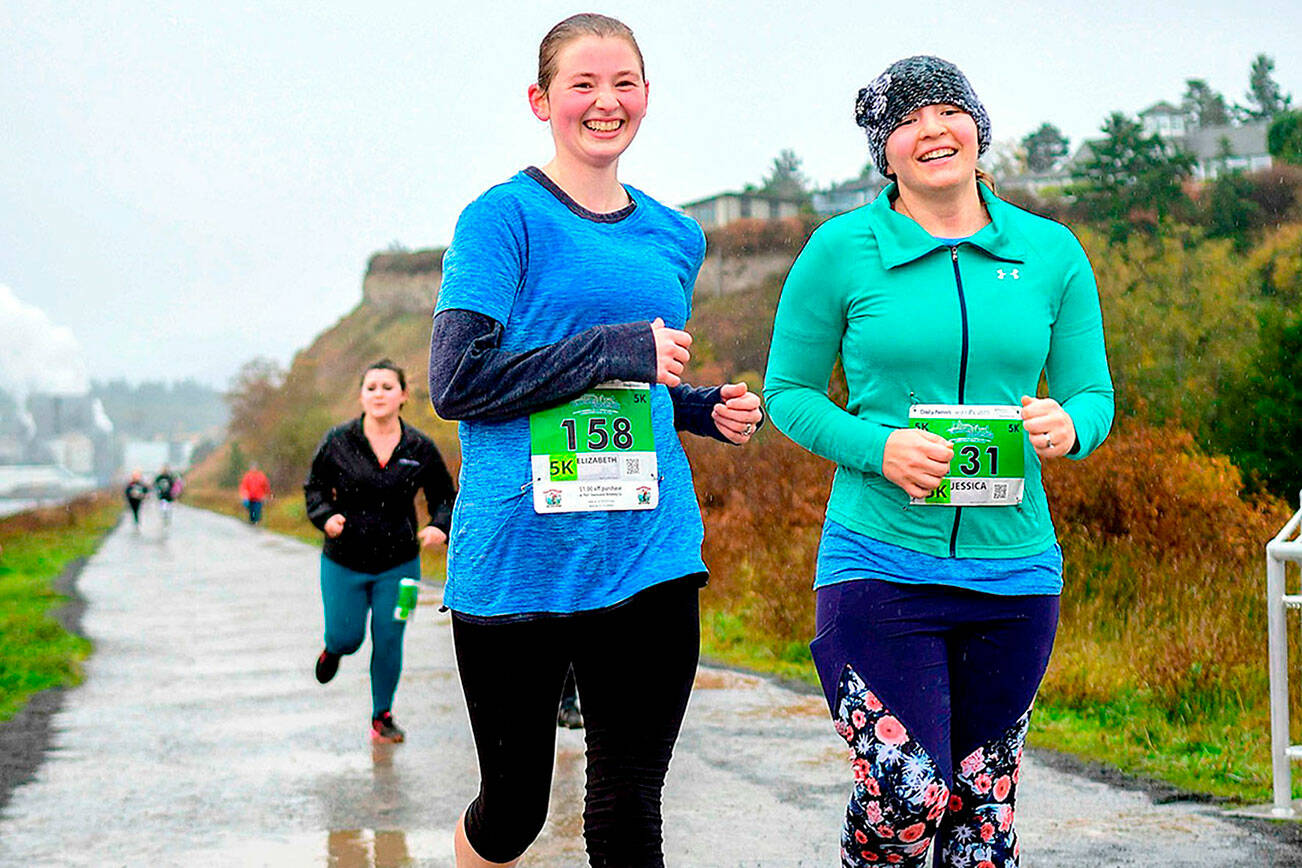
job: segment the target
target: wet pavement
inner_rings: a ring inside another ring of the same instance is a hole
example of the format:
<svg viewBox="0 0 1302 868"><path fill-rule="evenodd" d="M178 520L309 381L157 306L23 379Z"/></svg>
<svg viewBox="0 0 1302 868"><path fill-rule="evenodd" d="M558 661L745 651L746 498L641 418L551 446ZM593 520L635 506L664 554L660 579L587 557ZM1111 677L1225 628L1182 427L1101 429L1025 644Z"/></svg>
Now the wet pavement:
<svg viewBox="0 0 1302 868"><path fill-rule="evenodd" d="M366 652L345 659L336 680L322 688L311 676L322 630L315 549L219 515L181 507L166 531L150 511L140 532L121 524L83 570L78 585L87 602L81 628L96 643L83 686L69 692L54 722L51 749L33 781L18 788L0 819L0 866L450 866L451 826L477 788L476 764L454 666L447 615L437 612L437 590L426 593L407 632L405 668L394 711L410 740L401 746L371 746ZM705 667L700 673L665 791L666 855L674 866L833 866L848 777L844 747L828 725L821 700L753 676ZM1200 804L1154 804L1147 796L1057 771L1029 756L1023 772L1019 813L1024 866L1258 866L1302 864L1289 846ZM582 866L583 733L561 730L549 824L520 866Z"/></svg>

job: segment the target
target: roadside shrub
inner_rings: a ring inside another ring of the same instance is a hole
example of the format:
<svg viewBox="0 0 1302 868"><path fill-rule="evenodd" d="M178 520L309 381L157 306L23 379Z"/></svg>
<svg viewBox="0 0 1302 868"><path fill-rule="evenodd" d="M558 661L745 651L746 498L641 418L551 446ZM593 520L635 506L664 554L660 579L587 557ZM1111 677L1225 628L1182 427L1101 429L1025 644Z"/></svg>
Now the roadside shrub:
<svg viewBox="0 0 1302 868"><path fill-rule="evenodd" d="M1209 711L1258 707L1264 699L1266 679L1263 652L1266 623L1261 571L1264 544L1288 518L1289 505L1272 497L1241 498L1242 475L1225 457L1202 454L1190 433L1172 425L1157 427L1126 422L1086 461L1051 462L1045 469L1045 483L1066 558L1061 621L1056 653L1042 691L1048 701L1076 708L1090 708L1137 695L1177 723Z"/></svg>
<svg viewBox="0 0 1302 868"><path fill-rule="evenodd" d="M779 649L792 642L807 642L813 635L814 596L812 586L818 541L834 465L803 450L768 425L758 432L747 447L739 448L700 438L684 438L707 531L703 553L712 580L702 599L707 608L743 615L750 629Z"/></svg>
<svg viewBox="0 0 1302 868"><path fill-rule="evenodd" d="M1223 560L1247 547L1258 547L1280 522L1287 506L1269 497L1246 501L1239 496L1244 487L1241 473L1225 456L1204 454L1188 431L1173 425L1159 426L1123 421L1102 446L1085 461L1050 461L1043 468L1044 479L1058 530L1127 543L1159 559L1180 553L1201 554Z"/></svg>

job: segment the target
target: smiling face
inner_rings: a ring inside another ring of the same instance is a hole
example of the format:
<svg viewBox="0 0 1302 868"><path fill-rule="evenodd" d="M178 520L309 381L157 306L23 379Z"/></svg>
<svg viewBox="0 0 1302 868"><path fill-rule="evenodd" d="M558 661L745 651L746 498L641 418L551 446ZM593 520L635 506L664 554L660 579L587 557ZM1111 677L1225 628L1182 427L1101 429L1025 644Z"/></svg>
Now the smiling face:
<svg viewBox="0 0 1302 868"><path fill-rule="evenodd" d="M888 172L894 175L901 188L920 193L931 193L973 184L979 149L977 126L971 115L949 103L925 106L907 115L887 139L885 149Z"/></svg>
<svg viewBox="0 0 1302 868"><path fill-rule="evenodd" d="M585 35L567 42L556 55L555 72L545 91L537 83L529 87L529 101L535 116L550 123L558 160L578 163L595 168L604 168L614 163L633 140L647 107L648 87L643 77L640 58L633 46L624 38Z"/></svg>
<svg viewBox="0 0 1302 868"><path fill-rule="evenodd" d="M398 413L408 396L407 391L401 386L397 373L387 369L370 369L365 372L360 391L360 399L364 413L375 419L386 419Z"/></svg>

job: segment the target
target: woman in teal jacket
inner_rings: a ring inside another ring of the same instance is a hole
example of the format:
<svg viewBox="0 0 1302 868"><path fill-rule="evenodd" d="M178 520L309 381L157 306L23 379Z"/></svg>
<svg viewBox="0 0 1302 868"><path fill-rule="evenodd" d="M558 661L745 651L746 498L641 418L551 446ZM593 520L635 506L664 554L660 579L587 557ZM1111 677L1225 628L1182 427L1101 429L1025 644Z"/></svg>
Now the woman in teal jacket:
<svg viewBox="0 0 1302 868"><path fill-rule="evenodd" d="M990 143L989 118L964 74L940 58L922 56L896 61L859 95L856 112L878 169L894 182L869 205L830 220L815 232L790 271L778 306L764 391L772 421L797 443L837 463L818 559L816 636L811 646L837 730L853 749L854 790L842 831L843 865L922 865L934 838L939 865L1015 865L1018 847L1012 818L1018 768L1032 701L1048 662L1057 622L1062 562L1039 474L1043 460L1086 457L1107 435L1114 411L1097 292L1088 259L1067 228L1002 202L982 182L975 161ZM850 392L844 410L826 394L829 375L839 357ZM1034 397L1043 372L1050 396Z"/></svg>

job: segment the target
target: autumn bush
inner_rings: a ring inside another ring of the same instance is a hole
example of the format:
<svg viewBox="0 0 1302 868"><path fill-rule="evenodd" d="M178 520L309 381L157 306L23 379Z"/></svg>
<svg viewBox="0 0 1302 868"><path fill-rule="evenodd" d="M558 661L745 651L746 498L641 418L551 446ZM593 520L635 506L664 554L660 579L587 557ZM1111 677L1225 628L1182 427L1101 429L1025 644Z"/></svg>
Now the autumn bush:
<svg viewBox="0 0 1302 868"><path fill-rule="evenodd" d="M1044 686L1047 699L1076 706L1113 700L1119 691L1138 690L1173 718L1229 703L1242 707L1259 706L1265 690L1263 656L1266 621L1263 581L1264 546L1288 518L1289 505L1271 496L1242 497L1242 475L1225 457L1204 455L1190 433L1176 427L1125 423L1086 462L1050 462L1045 469L1045 482L1066 560L1058 654ZM1262 691L1245 699L1244 688Z"/></svg>
<svg viewBox="0 0 1302 868"><path fill-rule="evenodd" d="M767 426L743 449L700 438L685 438L706 530L703 556L711 572L711 582L704 598L704 605L744 617L751 628L779 647L795 641L807 642L813 633L813 577L818 541L833 470L831 463L810 454Z"/></svg>

